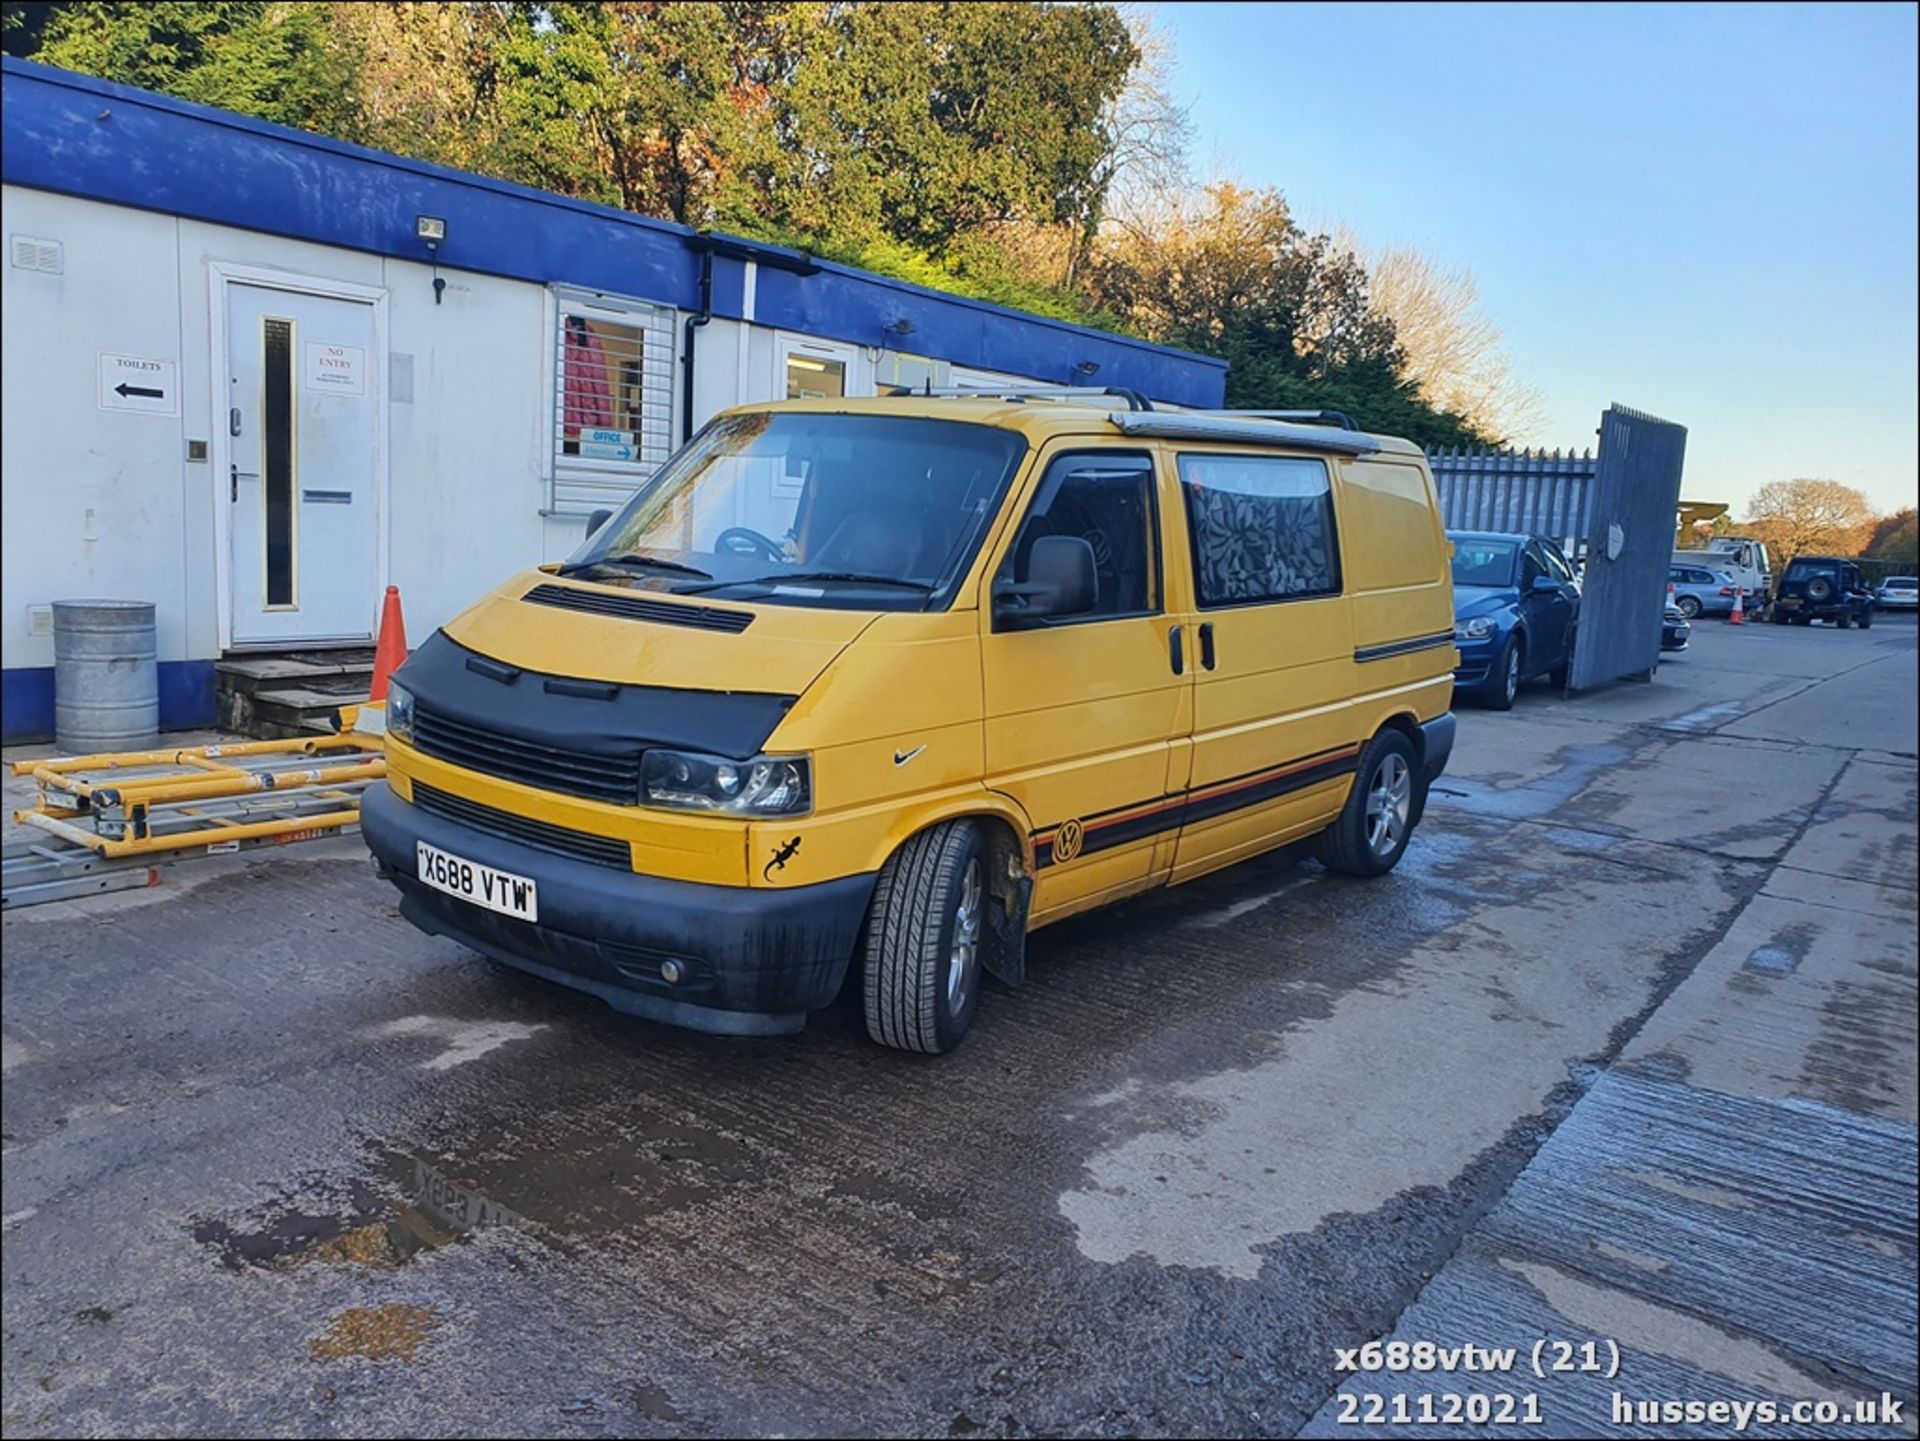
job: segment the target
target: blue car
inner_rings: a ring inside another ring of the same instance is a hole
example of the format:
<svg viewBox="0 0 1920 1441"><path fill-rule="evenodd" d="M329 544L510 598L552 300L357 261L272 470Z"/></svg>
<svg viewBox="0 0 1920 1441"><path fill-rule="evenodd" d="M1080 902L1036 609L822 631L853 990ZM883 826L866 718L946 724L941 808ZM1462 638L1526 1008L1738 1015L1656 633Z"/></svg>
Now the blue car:
<svg viewBox="0 0 1920 1441"><path fill-rule="evenodd" d="M1461 659L1455 674L1456 691L1499 711L1511 708L1521 683L1534 676L1546 673L1557 687L1566 683L1580 598L1573 570L1553 540L1522 534L1448 531L1453 547L1452 569L1455 610L1455 640Z"/></svg>

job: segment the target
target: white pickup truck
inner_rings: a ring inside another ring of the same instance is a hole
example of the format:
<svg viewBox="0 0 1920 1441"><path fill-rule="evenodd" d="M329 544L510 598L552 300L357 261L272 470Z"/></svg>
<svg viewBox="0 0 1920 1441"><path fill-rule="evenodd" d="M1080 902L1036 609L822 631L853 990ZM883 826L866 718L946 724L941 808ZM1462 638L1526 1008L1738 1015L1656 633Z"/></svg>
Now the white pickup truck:
<svg viewBox="0 0 1920 1441"><path fill-rule="evenodd" d="M1772 599L1772 578L1766 546L1760 540L1737 537L1716 537L1701 549L1674 550L1673 557L1674 564L1706 567L1729 575L1746 598L1745 609L1752 611L1764 608Z"/></svg>

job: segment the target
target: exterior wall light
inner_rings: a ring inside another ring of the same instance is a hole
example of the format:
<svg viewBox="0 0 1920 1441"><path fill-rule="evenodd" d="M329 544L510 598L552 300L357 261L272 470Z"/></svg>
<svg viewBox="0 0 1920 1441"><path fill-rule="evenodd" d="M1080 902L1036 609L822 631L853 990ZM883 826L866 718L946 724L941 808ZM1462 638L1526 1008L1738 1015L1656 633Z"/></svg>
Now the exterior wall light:
<svg viewBox="0 0 1920 1441"><path fill-rule="evenodd" d="M437 273L437 250L446 237L447 223L444 218L420 214L416 217L415 230L416 237L426 245L434 267L433 287L437 306L441 303L446 283Z"/></svg>

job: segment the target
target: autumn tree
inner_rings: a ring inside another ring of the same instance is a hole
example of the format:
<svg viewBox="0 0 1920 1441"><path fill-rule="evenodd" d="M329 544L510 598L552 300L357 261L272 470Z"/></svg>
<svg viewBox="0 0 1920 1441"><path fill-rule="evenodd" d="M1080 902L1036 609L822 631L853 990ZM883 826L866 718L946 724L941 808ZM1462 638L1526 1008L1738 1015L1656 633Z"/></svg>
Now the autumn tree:
<svg viewBox="0 0 1920 1441"><path fill-rule="evenodd" d="M1863 493L1833 480L1803 479L1769 481L1758 490L1750 504L1742 532L1763 538L1773 555L1789 559L1798 554L1857 555L1871 534L1874 512Z"/></svg>
<svg viewBox="0 0 1920 1441"><path fill-rule="evenodd" d="M1462 415L1481 433L1510 443L1534 432L1543 420L1539 393L1516 377L1499 328L1480 307L1477 283L1470 269L1443 266L1410 246L1367 248L1343 230L1336 243L1352 252L1367 272L1371 305L1393 322L1397 343L1404 357L1404 375L1416 385L1420 398L1437 409Z"/></svg>
<svg viewBox="0 0 1920 1441"><path fill-rule="evenodd" d="M6 7L5 27L10 53L30 53L37 60L274 121L357 139L356 72L351 57L332 44L327 6L259 0L148 0L144 3L99 2Z"/></svg>
<svg viewBox="0 0 1920 1441"><path fill-rule="evenodd" d="M1407 436L1426 444L1464 443L1479 438L1469 424L1424 406L1405 370L1393 323L1370 303L1367 273L1351 252L1298 225L1280 192L1217 183L1168 201L1158 212L1135 216L1103 237L1088 267L1096 298L1151 339L1223 356L1230 362L1227 402L1237 408L1331 408L1346 411L1362 426Z"/></svg>
<svg viewBox="0 0 1920 1441"><path fill-rule="evenodd" d="M1910 506L1877 519L1862 553L1874 559L1912 564L1920 561L1920 527L1914 507Z"/></svg>

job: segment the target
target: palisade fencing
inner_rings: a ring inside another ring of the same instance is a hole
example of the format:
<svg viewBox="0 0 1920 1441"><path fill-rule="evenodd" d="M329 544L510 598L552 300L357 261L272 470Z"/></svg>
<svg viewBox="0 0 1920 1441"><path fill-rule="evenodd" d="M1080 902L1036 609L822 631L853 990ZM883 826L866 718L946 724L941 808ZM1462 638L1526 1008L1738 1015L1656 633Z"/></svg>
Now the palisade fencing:
<svg viewBox="0 0 1920 1441"><path fill-rule="evenodd" d="M1529 533L1551 537L1576 563L1587 533L1591 491L1599 460L1591 452L1452 447L1427 452L1447 529Z"/></svg>

